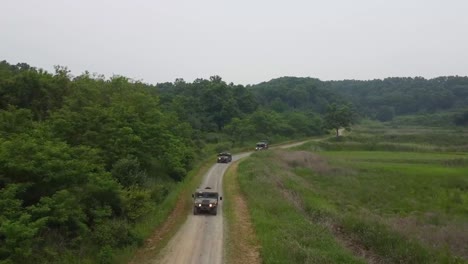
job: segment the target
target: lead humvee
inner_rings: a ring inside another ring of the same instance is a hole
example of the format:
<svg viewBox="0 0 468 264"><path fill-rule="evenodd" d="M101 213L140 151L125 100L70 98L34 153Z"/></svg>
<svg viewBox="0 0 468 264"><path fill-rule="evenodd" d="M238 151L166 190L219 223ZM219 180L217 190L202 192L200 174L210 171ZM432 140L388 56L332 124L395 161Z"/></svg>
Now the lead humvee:
<svg viewBox="0 0 468 264"><path fill-rule="evenodd" d="M204 188L206 189L197 189L195 193L191 195L194 199L193 204L193 214L196 215L202 213L209 213L217 216L217 212L219 200L222 200L222 196L219 196L219 193L215 190L214 190L209 187Z"/></svg>

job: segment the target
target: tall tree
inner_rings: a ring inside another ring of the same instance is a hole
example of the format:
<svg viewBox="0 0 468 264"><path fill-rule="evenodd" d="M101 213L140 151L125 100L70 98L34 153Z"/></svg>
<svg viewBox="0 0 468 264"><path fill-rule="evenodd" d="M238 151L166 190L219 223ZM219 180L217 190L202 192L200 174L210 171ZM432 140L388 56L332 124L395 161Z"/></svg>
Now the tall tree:
<svg viewBox="0 0 468 264"><path fill-rule="evenodd" d="M349 129L351 124L353 124L354 120L354 113L352 109L347 105L343 105L339 106L336 104L332 104L328 106L328 107L324 117L325 124L325 128L330 129L334 129L336 132L336 137L340 136L339 135L339 129L344 128Z"/></svg>

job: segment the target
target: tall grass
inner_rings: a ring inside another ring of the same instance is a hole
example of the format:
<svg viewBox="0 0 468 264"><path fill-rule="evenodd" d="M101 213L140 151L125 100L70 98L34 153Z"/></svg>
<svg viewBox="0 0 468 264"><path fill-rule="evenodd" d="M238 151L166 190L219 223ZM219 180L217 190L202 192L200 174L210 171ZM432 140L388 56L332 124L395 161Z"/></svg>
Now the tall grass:
<svg viewBox="0 0 468 264"><path fill-rule="evenodd" d="M334 240L333 235L321 226L308 220L300 210L292 205L283 195L277 187L282 184L281 179L274 171L280 171L277 167L265 162L261 157L269 154L261 153L264 155L257 155L239 165L240 186L246 194L253 222L261 244L261 255L264 263L365 263L358 258L354 257L352 253L340 246L338 242Z"/></svg>
<svg viewBox="0 0 468 264"><path fill-rule="evenodd" d="M318 259L308 258L310 251L325 257L330 252L339 252L347 258L340 263L359 261L364 257L367 262L380 263L467 263L468 255L468 152L445 152L460 143L457 139L442 145L443 139L434 137L445 135L439 131L414 128L391 132L392 142L387 146L380 143L381 135L372 136L367 128L360 128L347 138L322 142L314 142L298 147L296 151L282 152L257 153L248 160L240 164L239 175L242 190L246 193L254 222L263 247L262 254L267 263L280 263L273 260L279 258L288 263L321 263ZM279 244L284 244L285 248L294 243L301 249L296 253L299 257L293 261L282 258L284 252ZM316 237L315 241L303 241L304 237ZM326 261L338 263L336 259L327 258ZM373 142L376 147L368 149Z"/></svg>

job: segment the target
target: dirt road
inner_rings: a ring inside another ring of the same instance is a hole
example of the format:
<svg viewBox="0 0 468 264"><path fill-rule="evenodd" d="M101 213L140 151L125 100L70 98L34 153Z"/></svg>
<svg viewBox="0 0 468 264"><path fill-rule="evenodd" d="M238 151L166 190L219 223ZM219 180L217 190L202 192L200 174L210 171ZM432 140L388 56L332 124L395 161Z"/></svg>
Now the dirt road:
<svg viewBox="0 0 468 264"><path fill-rule="evenodd" d="M224 263L224 243L223 206L223 202L220 200L217 216L204 214L196 215L190 214L186 221L156 259L152 263L177 264L183 264L187 263L194 264L219 264ZM198 187L202 188L209 187L214 188L220 191L222 197L222 184L224 174L230 164L219 163L215 163L204 177L202 184ZM232 162L248 156L253 152L240 153L242 154L233 155ZM279 148L287 148L299 145L306 141L279 146Z"/></svg>
<svg viewBox="0 0 468 264"><path fill-rule="evenodd" d="M162 251L160 255L151 263L180 264L188 263L195 264L207 264L211 263L215 264L219 264L223 263L224 243L223 236L224 232L223 223L223 201L220 201L217 216L204 214L196 215L190 214L187 220L168 244ZM220 191L222 197L222 182L224 173L230 164L216 163L210 169L204 178L200 188L211 187ZM252 153L241 153L243 154L233 155L233 162L249 155Z"/></svg>

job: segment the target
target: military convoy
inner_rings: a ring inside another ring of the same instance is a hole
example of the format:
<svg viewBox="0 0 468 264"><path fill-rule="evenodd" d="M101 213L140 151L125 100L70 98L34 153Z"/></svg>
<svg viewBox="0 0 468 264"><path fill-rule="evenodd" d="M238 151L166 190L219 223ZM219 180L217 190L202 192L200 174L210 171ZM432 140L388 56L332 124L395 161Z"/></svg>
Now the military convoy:
<svg viewBox="0 0 468 264"><path fill-rule="evenodd" d="M209 213L207 214L217 215L218 205L220 200L222 200L222 196L219 196L219 192L209 187L204 188L206 189L198 189L192 194L193 202L193 214L196 215L203 213ZM232 161L232 154L228 152L222 152L217 154L217 163L228 163ZM264 150L268 149L268 141L261 141L256 144L256 151L260 150Z"/></svg>
<svg viewBox="0 0 468 264"><path fill-rule="evenodd" d="M209 187L204 188L206 189L197 189L195 193L191 195L194 198L193 203L193 215L197 215L201 213L206 213L214 215L217 215L218 204L221 199L222 201L222 196L219 196L219 195L218 191L214 190Z"/></svg>

